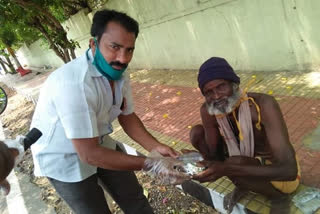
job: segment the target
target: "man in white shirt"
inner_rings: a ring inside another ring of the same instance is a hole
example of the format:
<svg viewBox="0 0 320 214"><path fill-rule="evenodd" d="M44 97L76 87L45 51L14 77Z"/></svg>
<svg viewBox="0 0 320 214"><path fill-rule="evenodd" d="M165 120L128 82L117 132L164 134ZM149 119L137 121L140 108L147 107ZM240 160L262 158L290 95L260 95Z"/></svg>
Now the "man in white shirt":
<svg viewBox="0 0 320 214"><path fill-rule="evenodd" d="M138 23L126 14L111 10L101 10L94 15L91 31L90 47L86 54L64 65L49 76L41 91L31 126L39 129L44 134L32 148L36 176L46 176L59 194L67 203L75 213L110 213L102 190L96 180L100 180L125 213L153 213L152 209L144 195L141 187L132 171L139 170L146 167L146 158L124 154L116 143L109 135L113 131L111 122L117 118L124 131L133 139L148 151L155 150L164 156L175 157L179 154L171 148L159 142L146 130L141 121L134 112L131 90L128 76L124 72L133 55L136 40L139 30ZM149 168L163 160L153 159L147 163Z"/></svg>

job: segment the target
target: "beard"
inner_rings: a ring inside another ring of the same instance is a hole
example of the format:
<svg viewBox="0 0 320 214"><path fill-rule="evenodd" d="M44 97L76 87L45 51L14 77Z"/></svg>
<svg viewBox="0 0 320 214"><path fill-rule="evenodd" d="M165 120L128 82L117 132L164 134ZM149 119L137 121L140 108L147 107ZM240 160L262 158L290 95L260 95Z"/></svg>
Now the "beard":
<svg viewBox="0 0 320 214"><path fill-rule="evenodd" d="M232 112L235 106L238 102L241 96L241 92L239 88L238 84L233 83L232 85L233 89L233 93L232 95L228 97L224 97L218 100L210 102L211 103L206 103L208 113L212 116L215 115L224 114L228 114Z"/></svg>

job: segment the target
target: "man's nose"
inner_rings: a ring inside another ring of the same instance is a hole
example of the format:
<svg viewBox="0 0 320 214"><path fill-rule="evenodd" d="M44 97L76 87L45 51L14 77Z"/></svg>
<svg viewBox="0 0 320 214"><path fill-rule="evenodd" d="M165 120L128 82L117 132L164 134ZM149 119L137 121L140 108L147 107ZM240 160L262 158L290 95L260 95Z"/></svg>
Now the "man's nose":
<svg viewBox="0 0 320 214"><path fill-rule="evenodd" d="M221 93L220 93L215 90L214 89L211 95L211 99L214 100L218 100L222 97Z"/></svg>
<svg viewBox="0 0 320 214"><path fill-rule="evenodd" d="M117 56L117 61L118 61L123 64L128 64L130 62L131 58L130 54L124 50L123 50L119 51L119 52Z"/></svg>

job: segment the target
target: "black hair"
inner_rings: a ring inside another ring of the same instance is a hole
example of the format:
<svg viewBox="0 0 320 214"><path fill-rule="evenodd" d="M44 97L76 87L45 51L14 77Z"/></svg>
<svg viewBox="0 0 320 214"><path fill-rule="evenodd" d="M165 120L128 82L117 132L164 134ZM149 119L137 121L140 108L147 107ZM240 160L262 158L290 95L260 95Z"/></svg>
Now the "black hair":
<svg viewBox="0 0 320 214"><path fill-rule="evenodd" d="M134 33L136 38L137 38L139 31L139 25L137 21L127 15L127 14L113 10L109 10L105 9L96 12L93 18L93 22L91 28L91 36L93 37L97 37L98 42L99 42L101 38L103 33L105 32L107 24L111 21L117 22L118 23L124 27L128 32L130 32Z"/></svg>

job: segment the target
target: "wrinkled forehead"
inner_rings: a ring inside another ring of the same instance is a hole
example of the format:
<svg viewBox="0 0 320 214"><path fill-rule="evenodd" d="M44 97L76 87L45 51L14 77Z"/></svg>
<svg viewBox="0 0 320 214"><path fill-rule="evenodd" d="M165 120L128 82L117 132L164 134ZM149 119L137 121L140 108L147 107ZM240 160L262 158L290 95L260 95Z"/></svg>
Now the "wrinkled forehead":
<svg viewBox="0 0 320 214"><path fill-rule="evenodd" d="M212 80L208 82L204 85L203 90L204 91L211 89L213 89L219 86L219 85L227 83L227 84L231 84L232 83L228 80L222 79L216 79Z"/></svg>

